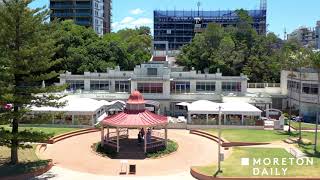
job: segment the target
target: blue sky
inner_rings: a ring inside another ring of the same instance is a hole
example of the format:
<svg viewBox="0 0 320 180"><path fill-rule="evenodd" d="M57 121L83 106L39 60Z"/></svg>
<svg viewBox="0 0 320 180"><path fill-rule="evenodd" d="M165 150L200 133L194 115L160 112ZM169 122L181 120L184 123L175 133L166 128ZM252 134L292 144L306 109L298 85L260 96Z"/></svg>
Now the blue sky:
<svg viewBox="0 0 320 180"><path fill-rule="evenodd" d="M187 10L196 9L198 0L113 0L113 9L112 14L113 30L115 31L122 28L139 26L144 25L150 26L152 29L153 21L153 10L170 10L174 9L179 10ZM268 0L268 16L267 23L269 24L268 31L274 32L281 37L283 37L284 27L289 32L300 26L314 27L317 20L320 20L320 0ZM200 0L201 4L202 4L200 8L204 10L214 10L237 9L241 8L248 9L258 9L260 5L260 0ZM48 6L50 0L35 0L31 6L34 7Z"/></svg>

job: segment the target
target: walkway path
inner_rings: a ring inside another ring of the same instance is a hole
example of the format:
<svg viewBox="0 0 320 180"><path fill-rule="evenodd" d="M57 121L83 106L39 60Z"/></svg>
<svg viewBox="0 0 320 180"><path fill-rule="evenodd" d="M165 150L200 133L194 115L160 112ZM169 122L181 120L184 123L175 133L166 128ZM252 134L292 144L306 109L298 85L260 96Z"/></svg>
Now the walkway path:
<svg viewBox="0 0 320 180"><path fill-rule="evenodd" d="M100 140L100 132L81 135L64 140L52 145L48 145L46 151L39 155L40 157L53 159L56 166L49 172L44 174L43 176L50 176L50 174L62 179L77 179L78 173L73 173L75 172L91 174L93 178L97 176L104 176L117 179L124 176L119 176L120 168L120 159L110 159L106 157L102 157L92 152L90 145ZM175 140L179 145L178 151L168 156L157 159L133 160L129 160L129 164L136 164L137 168L137 176L166 176L174 178L178 176L192 177L189 172L191 166L201 166L217 162L216 154L217 152L217 144L211 140L195 135L189 134L189 131L185 130L169 130L169 139ZM137 132L131 131L130 136L136 137ZM86 176L91 176L87 174Z"/></svg>
<svg viewBox="0 0 320 180"><path fill-rule="evenodd" d="M49 180L47 179L54 180L99 180L103 179L112 180L194 180L194 178L190 175L190 171L182 172L177 174L173 174L165 176L112 176L98 175L87 173L76 171L75 171L57 166L54 166L51 170L44 174L33 179L31 180Z"/></svg>

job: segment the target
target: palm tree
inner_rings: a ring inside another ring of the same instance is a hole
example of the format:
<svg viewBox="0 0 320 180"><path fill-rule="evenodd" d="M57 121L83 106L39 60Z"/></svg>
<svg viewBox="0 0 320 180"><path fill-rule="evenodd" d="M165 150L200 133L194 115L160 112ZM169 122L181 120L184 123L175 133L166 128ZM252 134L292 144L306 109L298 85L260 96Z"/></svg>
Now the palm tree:
<svg viewBox="0 0 320 180"><path fill-rule="evenodd" d="M312 54L311 61L312 64L310 65L315 69L316 69L318 77L318 102L317 100L318 106L318 110L316 116L316 120L315 137L315 142L314 151L316 154L317 150L317 146L318 130L318 126L320 113L320 52L316 52Z"/></svg>

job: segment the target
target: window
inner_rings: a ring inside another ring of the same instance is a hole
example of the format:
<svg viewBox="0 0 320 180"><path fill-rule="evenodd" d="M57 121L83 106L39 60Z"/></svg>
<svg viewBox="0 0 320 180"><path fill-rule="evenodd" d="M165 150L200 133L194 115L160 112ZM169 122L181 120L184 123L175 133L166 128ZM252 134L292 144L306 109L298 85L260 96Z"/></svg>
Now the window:
<svg viewBox="0 0 320 180"><path fill-rule="evenodd" d="M140 91L142 93L163 93L163 84L161 83L138 83L138 91Z"/></svg>
<svg viewBox="0 0 320 180"><path fill-rule="evenodd" d="M77 90L79 89L84 90L84 81L82 80L66 80L66 83L69 84L68 90L75 91L73 90Z"/></svg>
<svg viewBox="0 0 320 180"><path fill-rule="evenodd" d="M295 92L299 93L299 92L301 88L301 86L299 82L292 81L288 80L287 83L287 87L289 91L290 91L292 87L292 91Z"/></svg>
<svg viewBox="0 0 320 180"><path fill-rule="evenodd" d="M128 81L115 81L115 91L118 92L130 92L131 90L130 82Z"/></svg>
<svg viewBox="0 0 320 180"><path fill-rule="evenodd" d="M110 85L111 85L110 81L104 81L96 80L92 80L90 83L90 90L110 90Z"/></svg>
<svg viewBox="0 0 320 180"><path fill-rule="evenodd" d="M176 94L183 93L189 93L190 91L190 82L178 81L175 81L171 82L171 93L178 93Z"/></svg>
<svg viewBox="0 0 320 180"><path fill-rule="evenodd" d="M196 91L203 92L210 92L215 91L215 84L217 83L213 82L197 82L196 85Z"/></svg>
<svg viewBox="0 0 320 180"><path fill-rule="evenodd" d="M229 92L241 92L241 82L222 82L222 91Z"/></svg>
<svg viewBox="0 0 320 180"><path fill-rule="evenodd" d="M147 71L147 75L152 76L156 76L157 74L157 68L148 68Z"/></svg>
<svg viewBox="0 0 320 180"><path fill-rule="evenodd" d="M319 90L318 89L318 85L316 84L309 84L303 83L303 88L302 90L304 94L313 94L317 95Z"/></svg>

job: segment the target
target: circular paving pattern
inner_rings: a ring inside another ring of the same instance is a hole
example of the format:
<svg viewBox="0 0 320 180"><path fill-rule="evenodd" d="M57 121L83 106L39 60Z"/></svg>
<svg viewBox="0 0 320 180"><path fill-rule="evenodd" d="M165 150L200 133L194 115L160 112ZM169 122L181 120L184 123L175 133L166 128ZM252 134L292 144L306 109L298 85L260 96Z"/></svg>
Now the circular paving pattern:
<svg viewBox="0 0 320 180"><path fill-rule="evenodd" d="M185 130L174 130L168 129L168 138L169 138L177 142L179 146L178 150L172 154L158 159L148 159L128 160L130 164L136 164L136 176L160 176L180 173L189 171L191 166L196 166L207 165L216 162L217 146L215 142L200 136L189 134L189 131ZM100 132L95 132L69 138L51 145L48 145L46 150L41 155L42 158L52 158L56 166L80 172L100 175L113 176L118 176L121 168L120 159L111 159L107 157L102 157L93 152L91 148L92 144L100 140ZM135 137L136 135L135 131L130 131L130 136Z"/></svg>

